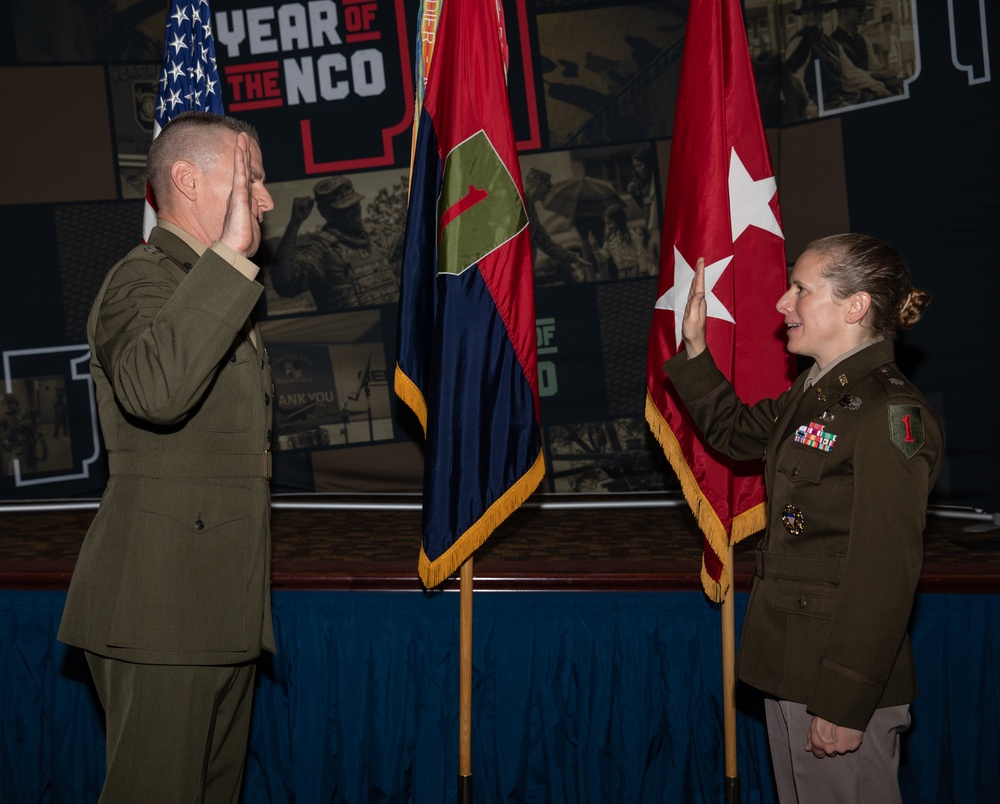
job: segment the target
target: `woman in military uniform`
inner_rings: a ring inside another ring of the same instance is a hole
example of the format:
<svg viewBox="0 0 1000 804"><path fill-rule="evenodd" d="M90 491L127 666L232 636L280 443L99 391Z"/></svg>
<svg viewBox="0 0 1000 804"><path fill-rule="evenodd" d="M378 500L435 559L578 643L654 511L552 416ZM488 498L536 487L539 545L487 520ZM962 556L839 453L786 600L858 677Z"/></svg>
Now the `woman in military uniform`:
<svg viewBox="0 0 1000 804"><path fill-rule="evenodd" d="M929 293L912 288L903 258L885 244L864 235L846 233L811 242L794 266L788 291L776 303L787 327L788 351L815 361L782 396L748 405L739 400L707 350L703 259L699 261L682 322L686 348L663 367L709 444L737 460L764 459L769 521L755 559L757 563L738 659L739 678L764 692L770 748L781 802L899 802L897 775L899 734L909 727L909 704L917 690L907 625L920 572L927 497L940 468L944 439L937 415L894 363L893 340L898 330L911 328L929 302Z"/></svg>

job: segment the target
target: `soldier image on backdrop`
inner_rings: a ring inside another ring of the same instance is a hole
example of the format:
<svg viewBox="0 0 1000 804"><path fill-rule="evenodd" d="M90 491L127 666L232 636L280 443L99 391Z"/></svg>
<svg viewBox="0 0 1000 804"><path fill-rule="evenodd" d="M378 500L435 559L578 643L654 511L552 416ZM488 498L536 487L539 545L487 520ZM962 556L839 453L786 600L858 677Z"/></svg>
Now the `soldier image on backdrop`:
<svg viewBox="0 0 1000 804"><path fill-rule="evenodd" d="M875 80L881 82L892 95L901 94L903 88L902 82L894 71L885 66L871 43L859 30L870 7L874 5L874 0L838 0L837 9L838 26L831 35L832 39L837 42L850 62ZM861 91L860 100L873 99L879 96L866 89Z"/></svg>
<svg viewBox="0 0 1000 804"><path fill-rule="evenodd" d="M54 439L69 435L69 412L65 389L61 388L56 388L56 398L53 405L53 416L54 420L53 433Z"/></svg>
<svg viewBox="0 0 1000 804"><path fill-rule="evenodd" d="M552 273L560 280L568 282L582 282L587 280L593 268L593 264L576 253L555 242L545 227L540 221L535 203L543 203L553 188L551 173L537 168L530 168L524 180L525 204L534 255L534 261L537 274L539 262L538 255L539 250L549 257L554 266Z"/></svg>
<svg viewBox="0 0 1000 804"><path fill-rule="evenodd" d="M634 151L631 158L633 169L633 176L627 186L628 193L641 208L643 213L642 228L643 246L647 249L650 260L658 266L660 254L658 208L656 197L656 184L654 180L653 150L647 145L643 145Z"/></svg>
<svg viewBox="0 0 1000 804"><path fill-rule="evenodd" d="M278 246L269 271L270 283L279 295L290 297L310 291L318 312L324 313L371 305L393 303L398 299L399 265L402 254L402 238L388 255L373 241L363 222L360 202L364 199L346 175L321 179L313 188L314 197L294 198L290 220ZM326 222L317 230L303 234L299 231L315 207Z"/></svg>
<svg viewBox="0 0 1000 804"><path fill-rule="evenodd" d="M604 213L605 231L604 244L598 244L595 238L591 243L601 276L616 280L655 275L659 269L653 263L638 234L634 232L628 224L626 209L623 205L613 203L606 208Z"/></svg>
<svg viewBox="0 0 1000 804"><path fill-rule="evenodd" d="M3 395L3 413L0 419L0 453L2 453L3 469L10 476L14 476L14 460L17 459L21 474L31 474L37 471L39 461L44 461L47 454L46 441L38 426L36 412L22 410L20 401L12 392Z"/></svg>
<svg viewBox="0 0 1000 804"><path fill-rule="evenodd" d="M892 97L885 85L854 65L839 45L824 29L825 15L836 6L836 0L801 0L799 7L791 13L801 18L801 27L790 39L783 58L783 68L791 80L782 82L782 93L798 92L801 117L810 118L817 117L821 109L834 109L852 105L862 99ZM819 62L819 79L814 65Z"/></svg>
<svg viewBox="0 0 1000 804"><path fill-rule="evenodd" d="M157 223L147 239L111 269L99 290L87 323L91 370L110 476L96 516L85 537L74 569L58 635L60 641L83 649L106 717L106 773L101 804L231 803L239 799L248 740L256 660L261 651L276 651L270 604L270 455L273 390L269 360L251 314L264 289L251 257L259 247L261 219L274 204L264 182L262 155L255 130L241 121L203 112L184 112L165 125L148 152L148 173L158 206Z"/></svg>

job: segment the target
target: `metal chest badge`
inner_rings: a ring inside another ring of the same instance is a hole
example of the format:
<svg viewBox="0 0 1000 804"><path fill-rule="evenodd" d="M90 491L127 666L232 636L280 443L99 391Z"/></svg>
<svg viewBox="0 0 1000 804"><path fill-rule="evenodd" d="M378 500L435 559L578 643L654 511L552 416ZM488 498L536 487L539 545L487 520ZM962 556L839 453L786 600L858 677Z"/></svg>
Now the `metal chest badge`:
<svg viewBox="0 0 1000 804"><path fill-rule="evenodd" d="M802 513L798 508L791 504L787 504L782 508L781 518L782 524L789 533L794 536L798 536L804 532L804 517Z"/></svg>
<svg viewBox="0 0 1000 804"><path fill-rule="evenodd" d="M834 446L837 436L825 430L825 425L817 422L811 422L807 425L803 425L798 428L794 435L794 442L826 452L830 452Z"/></svg>

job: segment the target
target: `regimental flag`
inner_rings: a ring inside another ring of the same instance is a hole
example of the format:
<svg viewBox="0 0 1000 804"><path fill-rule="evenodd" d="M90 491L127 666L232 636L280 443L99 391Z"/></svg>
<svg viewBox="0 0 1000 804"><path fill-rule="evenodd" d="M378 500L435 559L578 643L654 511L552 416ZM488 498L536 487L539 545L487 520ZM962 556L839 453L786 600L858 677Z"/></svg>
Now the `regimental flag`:
<svg viewBox="0 0 1000 804"><path fill-rule="evenodd" d="M777 189L762 124L739 0L692 0L688 15L667 184L660 277L647 354L647 420L681 481L682 488L704 534L702 580L707 595L720 602L729 587L728 547L766 525L762 465L747 466L732 462L706 446L663 372L664 361L682 349L681 322L697 259L705 257L709 348L715 360L745 403L777 395L787 389L792 378L792 362L780 333L781 319L774 306L786 287L786 264Z"/></svg>
<svg viewBox="0 0 1000 804"><path fill-rule="evenodd" d="M506 54L502 10L496 0L427 0L421 10L420 32L424 41L433 43L433 53L423 53L424 82L418 81L418 104L423 93L411 169L409 206L401 282L395 391L417 415L426 435L423 507L423 540L418 569L424 585L432 588L448 578L535 489L544 473L538 390L532 251L506 86Z"/></svg>
<svg viewBox="0 0 1000 804"><path fill-rule="evenodd" d="M165 30L164 59L160 74L153 135L154 139L170 119L185 111L196 110L224 114L208 0L191 0L187 2L172 2ZM144 242L156 222L156 206L151 189L147 183L143 228Z"/></svg>

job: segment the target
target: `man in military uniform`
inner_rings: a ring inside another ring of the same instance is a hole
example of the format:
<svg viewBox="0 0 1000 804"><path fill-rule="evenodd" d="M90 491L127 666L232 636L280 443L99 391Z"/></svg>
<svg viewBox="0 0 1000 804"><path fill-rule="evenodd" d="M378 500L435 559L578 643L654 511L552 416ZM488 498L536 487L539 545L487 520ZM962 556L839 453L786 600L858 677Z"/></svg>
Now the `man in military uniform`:
<svg viewBox="0 0 1000 804"><path fill-rule="evenodd" d="M271 282L276 292L283 296L294 296L310 290L318 312L330 312L362 306L396 302L398 296L399 272L393 269L401 257L402 241L387 256L364 228L360 203L364 196L356 192L350 179L344 175L321 179L314 187L315 200L308 196L294 199L289 223L277 249L270 271ZM301 235L300 228L315 207L326 221L323 228Z"/></svg>
<svg viewBox="0 0 1000 804"><path fill-rule="evenodd" d="M149 150L148 169L159 217L148 238L111 269L98 294L87 323L93 379L110 478L97 515L85 538L72 577L58 638L84 650L106 716L107 768L101 804L238 801L244 767L257 655L276 649L270 609L269 487L272 398L270 363L250 315L263 290L252 257L260 242L260 219L271 208L256 131L241 121L201 112L185 112L166 125Z"/></svg>
<svg viewBox="0 0 1000 804"><path fill-rule="evenodd" d="M531 168L526 175L524 185L526 208L536 273L538 273L538 252L542 251L554 262L556 275L568 281L586 281L593 264L578 254L556 243L540 221L535 205L538 201L543 204L553 187L551 174L538 168Z"/></svg>

